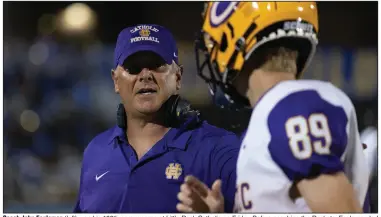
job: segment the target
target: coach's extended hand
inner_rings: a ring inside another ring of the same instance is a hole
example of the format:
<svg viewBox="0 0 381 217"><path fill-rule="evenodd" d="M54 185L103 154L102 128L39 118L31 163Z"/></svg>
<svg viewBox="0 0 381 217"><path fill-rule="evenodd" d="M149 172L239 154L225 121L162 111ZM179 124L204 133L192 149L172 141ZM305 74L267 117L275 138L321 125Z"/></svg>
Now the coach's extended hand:
<svg viewBox="0 0 381 217"><path fill-rule="evenodd" d="M179 212L185 212L208 213L219 213L224 212L224 199L223 195L221 191L221 180L216 180L213 184L211 190L203 183L194 176L187 176L184 182L181 186L178 195L179 202L176 207Z"/></svg>

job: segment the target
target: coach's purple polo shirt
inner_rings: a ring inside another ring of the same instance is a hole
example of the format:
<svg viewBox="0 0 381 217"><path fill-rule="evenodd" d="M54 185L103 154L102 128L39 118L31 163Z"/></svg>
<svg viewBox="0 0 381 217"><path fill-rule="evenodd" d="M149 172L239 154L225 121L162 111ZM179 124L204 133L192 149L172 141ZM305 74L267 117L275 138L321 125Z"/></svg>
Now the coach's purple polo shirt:
<svg viewBox="0 0 381 217"><path fill-rule="evenodd" d="M136 155L126 139L125 134L122 129L116 126L96 136L89 144L84 153L83 164L81 174L80 188L77 202L74 212L107 213L123 212L138 213L169 213L176 212L177 196L185 176L191 174L196 176L210 187L216 179L222 179L222 188L226 203L225 211L232 212L234 200L236 175L236 165L239 149L239 140L235 134L213 126L204 121L194 126L197 117L193 117L178 128L173 128L138 161Z"/></svg>

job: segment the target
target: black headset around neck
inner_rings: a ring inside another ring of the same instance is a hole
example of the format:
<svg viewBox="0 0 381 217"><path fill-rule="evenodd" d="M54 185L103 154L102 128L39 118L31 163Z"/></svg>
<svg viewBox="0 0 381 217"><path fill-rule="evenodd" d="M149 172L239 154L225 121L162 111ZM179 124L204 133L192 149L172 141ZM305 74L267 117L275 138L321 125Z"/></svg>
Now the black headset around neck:
<svg viewBox="0 0 381 217"><path fill-rule="evenodd" d="M178 95L173 95L163 104L165 111L165 124L168 126L173 127L177 126L182 123L189 118L197 117L197 122L201 122L201 116L199 111L192 108L190 102L182 98ZM117 123L118 127L125 129L127 128L127 118L126 113L124 107L122 103L119 103L117 110Z"/></svg>

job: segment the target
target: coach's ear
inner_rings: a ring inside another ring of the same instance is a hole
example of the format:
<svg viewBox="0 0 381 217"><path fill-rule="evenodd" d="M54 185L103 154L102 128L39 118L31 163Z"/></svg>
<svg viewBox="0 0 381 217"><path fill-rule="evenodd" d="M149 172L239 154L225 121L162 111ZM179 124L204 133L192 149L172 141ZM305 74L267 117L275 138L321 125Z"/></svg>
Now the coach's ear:
<svg viewBox="0 0 381 217"><path fill-rule="evenodd" d="M181 86L181 83L183 71L183 65L178 65L175 63L174 63L176 66L175 72L176 74L176 87L177 91L180 90Z"/></svg>
<svg viewBox="0 0 381 217"><path fill-rule="evenodd" d="M113 80L114 84L114 89L115 93L119 94L117 93L119 93L118 78L118 73L115 71L118 69L111 69L111 76Z"/></svg>

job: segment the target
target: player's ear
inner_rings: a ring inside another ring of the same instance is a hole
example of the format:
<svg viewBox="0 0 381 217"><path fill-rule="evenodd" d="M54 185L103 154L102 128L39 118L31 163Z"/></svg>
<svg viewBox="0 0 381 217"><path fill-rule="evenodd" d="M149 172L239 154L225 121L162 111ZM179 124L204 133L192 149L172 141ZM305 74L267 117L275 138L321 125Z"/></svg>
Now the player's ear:
<svg viewBox="0 0 381 217"><path fill-rule="evenodd" d="M115 93L119 93L118 79L118 75L116 71L118 69L111 69L111 76L113 80L114 84L114 89Z"/></svg>

